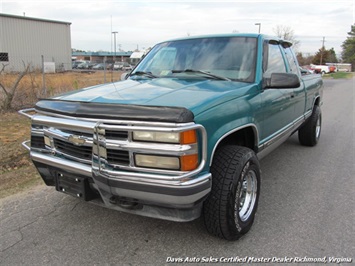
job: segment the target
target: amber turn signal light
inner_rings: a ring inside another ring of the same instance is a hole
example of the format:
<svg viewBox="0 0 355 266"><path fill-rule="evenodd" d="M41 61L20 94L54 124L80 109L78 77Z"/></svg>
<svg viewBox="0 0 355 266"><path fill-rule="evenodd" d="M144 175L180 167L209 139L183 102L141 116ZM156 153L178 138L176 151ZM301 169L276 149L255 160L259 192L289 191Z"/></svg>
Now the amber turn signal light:
<svg viewBox="0 0 355 266"><path fill-rule="evenodd" d="M185 155L180 157L181 171L190 171L195 170L198 166L198 155L196 154L192 154L190 155Z"/></svg>
<svg viewBox="0 0 355 266"><path fill-rule="evenodd" d="M189 130L180 133L180 144L192 144L197 142L196 130Z"/></svg>

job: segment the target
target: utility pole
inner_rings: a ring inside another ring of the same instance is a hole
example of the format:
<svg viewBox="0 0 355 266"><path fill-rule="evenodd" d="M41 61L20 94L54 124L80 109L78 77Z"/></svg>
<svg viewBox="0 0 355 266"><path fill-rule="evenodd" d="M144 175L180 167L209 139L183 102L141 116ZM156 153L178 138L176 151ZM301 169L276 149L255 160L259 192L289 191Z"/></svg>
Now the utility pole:
<svg viewBox="0 0 355 266"><path fill-rule="evenodd" d="M111 33L114 34L114 56L116 60L116 34L119 32L115 31Z"/></svg>
<svg viewBox="0 0 355 266"><path fill-rule="evenodd" d="M259 26L258 34L259 33L260 35L261 31L261 23L256 23L254 24Z"/></svg>
<svg viewBox="0 0 355 266"><path fill-rule="evenodd" d="M325 41L325 37L323 37L322 41L322 45L320 59L320 65L322 65L323 57L323 53L325 49L324 45Z"/></svg>
<svg viewBox="0 0 355 266"><path fill-rule="evenodd" d="M114 34L114 56L115 60L111 60L113 61L111 75L111 82L113 82L113 75L114 65L116 58L116 34L118 33L117 31L113 31L112 34Z"/></svg>

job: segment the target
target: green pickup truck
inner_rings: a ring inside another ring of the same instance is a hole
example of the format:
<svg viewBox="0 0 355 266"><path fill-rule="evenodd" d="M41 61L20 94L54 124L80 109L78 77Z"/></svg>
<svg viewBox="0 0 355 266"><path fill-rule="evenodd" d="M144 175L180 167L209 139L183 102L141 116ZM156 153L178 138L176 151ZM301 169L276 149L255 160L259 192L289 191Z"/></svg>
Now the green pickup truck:
<svg viewBox="0 0 355 266"><path fill-rule="evenodd" d="M32 160L46 184L64 193L116 210L152 217L176 221L190 221L202 216L207 229L211 234L230 240L238 239L251 228L257 208L260 192L260 173L259 160L297 131L301 145L313 146L317 144L321 130L322 80L319 74L302 76L290 42L277 38L256 34L229 34L176 39L157 44L122 81L91 87L52 98L39 101L34 108L19 111L32 119L31 140L23 144L30 152Z"/></svg>

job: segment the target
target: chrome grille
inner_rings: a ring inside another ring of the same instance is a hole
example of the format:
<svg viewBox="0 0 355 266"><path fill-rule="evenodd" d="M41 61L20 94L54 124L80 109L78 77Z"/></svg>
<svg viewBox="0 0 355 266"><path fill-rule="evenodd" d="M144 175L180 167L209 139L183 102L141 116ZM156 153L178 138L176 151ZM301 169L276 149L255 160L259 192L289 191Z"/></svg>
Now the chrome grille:
<svg viewBox="0 0 355 266"><path fill-rule="evenodd" d="M108 139L127 139L128 137L128 132L126 131L119 131L109 130L105 130L105 137Z"/></svg>
<svg viewBox="0 0 355 266"><path fill-rule="evenodd" d="M109 164L117 165L121 165L128 166L129 164L129 152L127 151L119 150L107 149L107 160Z"/></svg>
<svg viewBox="0 0 355 266"><path fill-rule="evenodd" d="M205 129L200 125L192 123L181 124L157 122L133 121L127 121L113 120L111 124L110 120L98 121L95 119L71 119L70 117L52 116L37 114L32 117L33 126L31 132L33 139L34 147L42 147L31 150L31 154L41 160L47 159L64 166L68 161L68 166L78 165L80 173L90 174L91 173L97 174L96 171L103 173L111 177L133 176L146 179L145 173L149 173L149 175L155 179L162 179L162 174L166 174L174 176L177 172L179 181L182 176L191 177L195 173L201 171L205 164L207 155L206 149L207 143ZM149 142L141 142L135 141L132 137L132 132L139 131L170 132L174 133L183 132L190 130L197 130L201 134L202 148L201 160L199 166L194 170L187 173L183 171L169 170L164 170L156 168L148 168L137 166L135 162L135 154L139 153L156 156L172 156L177 157L196 153L199 148L198 144L173 144ZM90 165L92 165L92 171L88 170Z"/></svg>
<svg viewBox="0 0 355 266"><path fill-rule="evenodd" d="M82 132L70 130L61 130L61 131L66 133L69 134L75 135L82 136L89 138L91 138L94 136L90 133Z"/></svg>
<svg viewBox="0 0 355 266"><path fill-rule="evenodd" d="M91 162L92 156L92 147L90 146L78 146L62 140L56 139L54 139L54 146L56 150L62 153L84 160L90 160Z"/></svg>
<svg viewBox="0 0 355 266"><path fill-rule="evenodd" d="M92 144L88 144L92 139L93 135L89 133L82 132L71 130L64 130L60 129L55 131L57 134L64 133L63 137L69 135L74 135L84 137L88 142L84 145L76 145L65 139L67 138L61 138L53 137L53 144L56 151L64 155L71 156L72 159L76 159L85 163L88 163L92 161ZM129 152L124 150L114 149L107 149L107 155L105 156L108 163L113 165L128 166L130 165L130 161ZM105 135L105 142L112 140L128 140L128 131L122 131L106 130ZM44 142L43 145L44 148Z"/></svg>

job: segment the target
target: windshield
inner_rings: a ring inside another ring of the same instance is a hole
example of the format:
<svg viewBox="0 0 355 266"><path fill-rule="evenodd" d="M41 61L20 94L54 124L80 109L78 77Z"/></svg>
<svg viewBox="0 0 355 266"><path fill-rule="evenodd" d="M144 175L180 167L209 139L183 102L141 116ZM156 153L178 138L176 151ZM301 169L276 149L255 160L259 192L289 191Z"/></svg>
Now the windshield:
<svg viewBox="0 0 355 266"><path fill-rule="evenodd" d="M255 72L257 39L250 37L215 37L213 38L201 38L181 40L162 43L155 46L141 62L131 74L133 77L136 72L138 74L147 73L151 74L150 77L185 77L196 78L196 74L200 78L214 78L219 77L226 80L235 80L249 82L254 82L255 76ZM209 73L214 75L203 75Z"/></svg>

